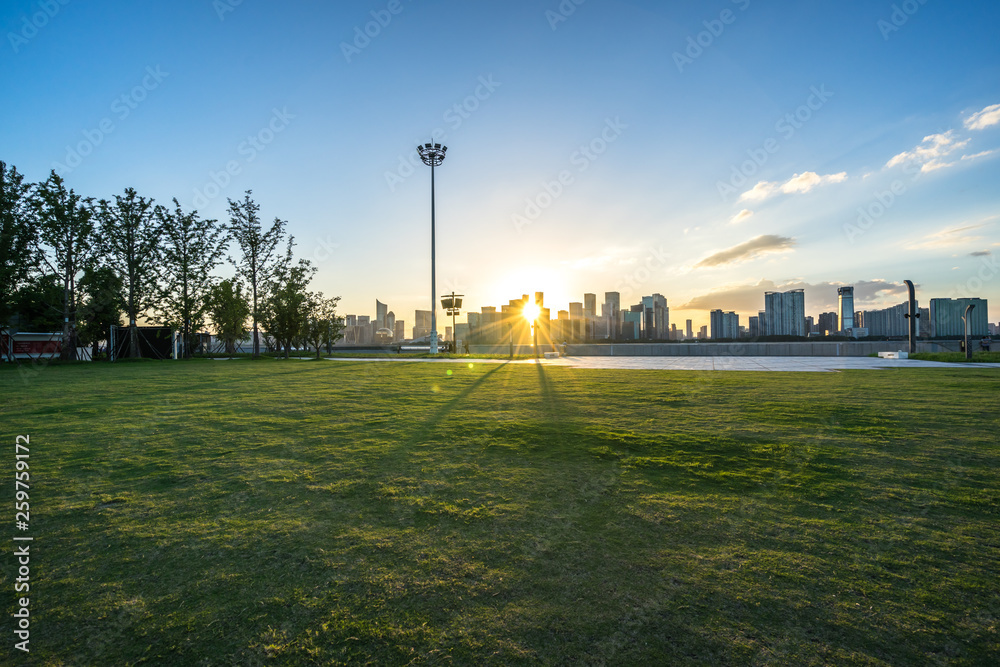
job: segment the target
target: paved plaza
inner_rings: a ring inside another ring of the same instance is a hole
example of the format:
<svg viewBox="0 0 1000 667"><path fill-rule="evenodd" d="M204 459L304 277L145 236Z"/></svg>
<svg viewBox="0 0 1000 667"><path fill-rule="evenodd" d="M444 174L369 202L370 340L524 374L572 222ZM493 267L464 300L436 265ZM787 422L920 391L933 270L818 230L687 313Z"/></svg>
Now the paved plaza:
<svg viewBox="0 0 1000 667"><path fill-rule="evenodd" d="M853 369L872 370L895 368L988 368L1000 370L1000 363L950 363L900 359L886 359L871 357L750 357L722 356L713 357L619 356L568 356L552 359L529 360L477 359L462 358L442 359L384 358L333 358L332 361L364 361L394 363L508 363L529 364L540 363L546 366L556 366L595 369L675 370L811 372L834 372Z"/></svg>

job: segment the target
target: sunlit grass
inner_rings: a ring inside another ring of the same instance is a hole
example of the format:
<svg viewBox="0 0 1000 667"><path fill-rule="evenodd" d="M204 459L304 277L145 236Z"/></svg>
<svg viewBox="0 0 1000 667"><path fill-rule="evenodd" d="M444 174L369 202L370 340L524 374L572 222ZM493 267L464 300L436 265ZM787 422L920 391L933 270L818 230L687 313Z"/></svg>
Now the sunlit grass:
<svg viewBox="0 0 1000 667"><path fill-rule="evenodd" d="M998 414L995 401L1000 374L987 369L866 371L820 374L606 371L499 364L393 364L344 361L246 363L200 361L49 367L31 375L0 369L4 439L32 435L32 659L38 664L554 664L995 664L1000 658L997 628ZM1 586L11 592L13 567L6 567ZM0 655L15 658L8 640Z"/></svg>

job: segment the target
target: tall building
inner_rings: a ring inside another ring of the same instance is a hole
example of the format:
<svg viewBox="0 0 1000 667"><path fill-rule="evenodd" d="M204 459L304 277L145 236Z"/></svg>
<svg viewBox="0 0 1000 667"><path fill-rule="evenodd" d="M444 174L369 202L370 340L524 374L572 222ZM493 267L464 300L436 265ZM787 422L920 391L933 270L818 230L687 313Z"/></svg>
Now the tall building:
<svg viewBox="0 0 1000 667"><path fill-rule="evenodd" d="M405 340L405 322L402 320L396 320L394 328L394 341L401 341Z"/></svg>
<svg viewBox="0 0 1000 667"><path fill-rule="evenodd" d="M801 288L785 292L765 292L765 312L764 335L771 336L806 336L805 325L804 292Z"/></svg>
<svg viewBox="0 0 1000 667"><path fill-rule="evenodd" d="M413 328L413 334L412 338L415 339L426 337L431 333L431 311L423 310L415 310L415 325Z"/></svg>
<svg viewBox="0 0 1000 667"><path fill-rule="evenodd" d="M620 292L606 292L604 304L602 308L602 317L605 319L607 328L607 338L614 340L618 339L620 328L619 324L621 311L620 304Z"/></svg>
<svg viewBox="0 0 1000 667"><path fill-rule="evenodd" d="M738 315L733 311L724 312L720 309L710 311L710 317L711 339L731 339L738 338L740 333L739 320Z"/></svg>
<svg viewBox="0 0 1000 667"><path fill-rule="evenodd" d="M847 331L857 326L854 319L854 286L843 286L838 289L838 315L841 331Z"/></svg>
<svg viewBox="0 0 1000 667"><path fill-rule="evenodd" d="M641 305L642 319L642 337L646 339L664 339L668 337L669 325L669 311L666 298L659 294L654 294L650 296L642 297Z"/></svg>
<svg viewBox="0 0 1000 667"><path fill-rule="evenodd" d="M383 327L395 332L395 316L393 311L389 311L386 315L384 319Z"/></svg>
<svg viewBox="0 0 1000 667"><path fill-rule="evenodd" d="M838 317L836 312L828 312L819 314L818 325L819 332L823 335L829 335L838 331Z"/></svg>
<svg viewBox="0 0 1000 667"><path fill-rule="evenodd" d="M686 323L685 336L688 340L694 338L692 324L692 320L687 318Z"/></svg>
<svg viewBox="0 0 1000 667"><path fill-rule="evenodd" d="M386 327L387 305L376 300L376 306L375 329Z"/></svg>
<svg viewBox="0 0 1000 667"><path fill-rule="evenodd" d="M987 324L988 310L988 303L986 299L978 298L937 298L930 300L929 309L930 337L934 338L941 337L960 337L965 335L965 324L962 319L969 304L975 306L968 316L969 337L976 336L980 337L989 335Z"/></svg>
<svg viewBox="0 0 1000 667"><path fill-rule="evenodd" d="M761 335L760 330L759 324L760 320L760 315L756 316L750 316L748 319L748 334L750 338L756 338Z"/></svg>

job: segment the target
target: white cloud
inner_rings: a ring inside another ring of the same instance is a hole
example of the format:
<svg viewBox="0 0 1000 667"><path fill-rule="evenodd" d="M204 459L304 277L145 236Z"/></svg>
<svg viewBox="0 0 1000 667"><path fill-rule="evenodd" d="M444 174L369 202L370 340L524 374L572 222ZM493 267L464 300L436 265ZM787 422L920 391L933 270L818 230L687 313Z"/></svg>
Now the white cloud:
<svg viewBox="0 0 1000 667"><path fill-rule="evenodd" d="M694 268L711 267L732 263L736 263L749 260L766 253L791 251L796 244L795 239L774 235L763 235L714 254L702 260L696 264Z"/></svg>
<svg viewBox="0 0 1000 667"><path fill-rule="evenodd" d="M955 163L946 163L941 161L942 158L959 149L963 148L969 143L968 139L957 141L952 130L947 132L926 136L919 145L911 151L905 151L896 155L885 164L887 168L909 163L918 163L922 165L921 172L928 172L953 165Z"/></svg>
<svg viewBox="0 0 1000 667"><path fill-rule="evenodd" d="M831 183L839 183L847 179L846 171L835 174L819 175L814 172L805 172L801 174L796 174L785 183L760 181L750 190L745 192L741 195L740 200L762 200L780 192L786 194L805 193L820 185Z"/></svg>
<svg viewBox="0 0 1000 667"><path fill-rule="evenodd" d="M989 225L991 223L983 223L956 227L945 228L927 235L917 240L906 243L904 247L910 250L941 249L939 248L970 244L981 240L982 236L976 235L970 232Z"/></svg>
<svg viewBox="0 0 1000 667"><path fill-rule="evenodd" d="M978 153L970 155L963 155L961 159L964 160L970 160L977 159L981 157L985 157L994 154L998 150L994 149L992 150L982 151Z"/></svg>
<svg viewBox="0 0 1000 667"><path fill-rule="evenodd" d="M984 108L980 111L973 114L964 121L966 129L980 130L990 126L1000 124L1000 104L995 104Z"/></svg>
<svg viewBox="0 0 1000 667"><path fill-rule="evenodd" d="M743 209L733 217L730 222L732 224L737 224L745 220L750 217L754 214L751 210L747 209Z"/></svg>

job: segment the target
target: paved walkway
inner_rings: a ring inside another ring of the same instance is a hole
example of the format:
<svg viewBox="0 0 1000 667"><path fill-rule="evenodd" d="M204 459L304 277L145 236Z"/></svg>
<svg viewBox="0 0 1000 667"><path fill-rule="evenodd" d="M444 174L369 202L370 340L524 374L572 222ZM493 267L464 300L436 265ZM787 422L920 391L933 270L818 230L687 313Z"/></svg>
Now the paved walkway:
<svg viewBox="0 0 1000 667"><path fill-rule="evenodd" d="M529 364L540 363L544 365L594 369L706 370L730 371L830 372L851 369L922 368L988 368L1000 370L1000 364L992 363L961 364L912 360L899 360L865 357L746 357L724 356L709 357L617 356L570 356L553 359L507 361L502 359L466 359L360 358L334 358L330 361L361 361L395 363L503 363Z"/></svg>

